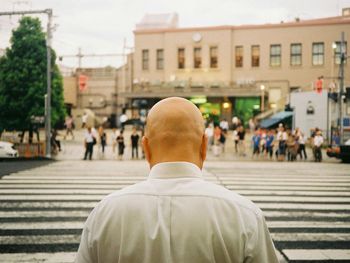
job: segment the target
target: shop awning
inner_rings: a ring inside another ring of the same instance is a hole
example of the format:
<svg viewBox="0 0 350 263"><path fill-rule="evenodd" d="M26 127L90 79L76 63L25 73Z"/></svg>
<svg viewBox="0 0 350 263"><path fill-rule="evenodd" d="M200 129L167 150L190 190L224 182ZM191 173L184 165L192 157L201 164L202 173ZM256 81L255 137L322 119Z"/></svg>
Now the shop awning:
<svg viewBox="0 0 350 263"><path fill-rule="evenodd" d="M289 111L283 111L278 113L277 113L272 116L269 118L265 119L261 121L261 127L264 128L269 128L273 126L278 124L278 123L282 122L286 119L293 116L293 112Z"/></svg>

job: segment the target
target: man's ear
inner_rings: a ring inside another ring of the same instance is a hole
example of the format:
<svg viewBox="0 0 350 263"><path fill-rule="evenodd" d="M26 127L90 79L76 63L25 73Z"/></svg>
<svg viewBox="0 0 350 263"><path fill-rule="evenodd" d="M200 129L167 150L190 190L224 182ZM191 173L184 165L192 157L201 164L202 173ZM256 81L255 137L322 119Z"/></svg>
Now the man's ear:
<svg viewBox="0 0 350 263"><path fill-rule="evenodd" d="M202 141L200 151L201 167L202 169L203 165L203 164L206 158L207 152L208 143L208 139L206 134L203 134L202 139Z"/></svg>
<svg viewBox="0 0 350 263"><path fill-rule="evenodd" d="M143 136L142 139L142 145L145 155L145 157L148 163L150 164L151 162L151 155L149 145L148 138L145 136Z"/></svg>

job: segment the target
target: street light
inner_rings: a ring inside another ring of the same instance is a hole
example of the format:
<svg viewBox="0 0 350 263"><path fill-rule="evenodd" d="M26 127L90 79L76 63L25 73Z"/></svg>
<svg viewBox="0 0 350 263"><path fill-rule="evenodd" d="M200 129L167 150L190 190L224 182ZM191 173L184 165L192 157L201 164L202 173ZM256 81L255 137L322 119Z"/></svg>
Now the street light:
<svg viewBox="0 0 350 263"><path fill-rule="evenodd" d="M333 42L332 44L332 48L334 51L337 47L337 46L336 42Z"/></svg>
<svg viewBox="0 0 350 263"><path fill-rule="evenodd" d="M265 111L264 110L264 96L265 86L263 85L260 86L261 94L261 112Z"/></svg>
<svg viewBox="0 0 350 263"><path fill-rule="evenodd" d="M223 108L226 109L228 109L230 107L230 103L228 102L224 102L223 104Z"/></svg>

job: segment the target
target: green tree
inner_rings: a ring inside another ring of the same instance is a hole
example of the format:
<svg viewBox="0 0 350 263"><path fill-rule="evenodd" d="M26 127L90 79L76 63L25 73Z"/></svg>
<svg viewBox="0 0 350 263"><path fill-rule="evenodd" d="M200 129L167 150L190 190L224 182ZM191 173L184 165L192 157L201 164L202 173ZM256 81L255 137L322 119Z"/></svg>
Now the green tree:
<svg viewBox="0 0 350 263"><path fill-rule="evenodd" d="M45 34L42 30L41 23L38 18L24 17L20 20L19 27L12 32L12 36L10 41L11 45L6 51L4 56L0 58L0 131L7 130L32 131L31 116L44 116L45 110L45 101L44 97L47 92L47 56ZM62 77L55 62L56 58L55 52L52 49L52 58L51 62L52 72L52 95L51 102L52 110L51 119L52 127L56 125L58 121L63 120L65 115L65 111L63 95L63 84Z"/></svg>

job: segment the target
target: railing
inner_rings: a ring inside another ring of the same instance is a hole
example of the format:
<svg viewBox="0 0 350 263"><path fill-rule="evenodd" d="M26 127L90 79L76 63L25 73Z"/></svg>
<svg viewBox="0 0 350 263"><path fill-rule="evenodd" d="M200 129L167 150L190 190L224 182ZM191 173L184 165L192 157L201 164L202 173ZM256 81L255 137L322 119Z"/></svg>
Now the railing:
<svg viewBox="0 0 350 263"><path fill-rule="evenodd" d="M18 152L19 157L31 158L38 157L45 157L45 143L43 142L38 142L36 143L30 143L32 144L26 143L15 143L14 145Z"/></svg>

